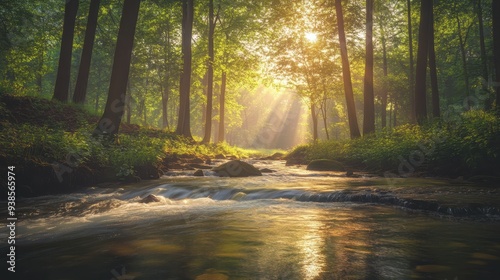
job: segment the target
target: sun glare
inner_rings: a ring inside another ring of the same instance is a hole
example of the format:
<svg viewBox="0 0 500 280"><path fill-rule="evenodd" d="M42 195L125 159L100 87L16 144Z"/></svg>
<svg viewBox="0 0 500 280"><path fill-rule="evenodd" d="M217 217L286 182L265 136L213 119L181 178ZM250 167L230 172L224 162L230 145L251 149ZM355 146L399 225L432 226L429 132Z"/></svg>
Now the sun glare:
<svg viewBox="0 0 500 280"><path fill-rule="evenodd" d="M313 43L317 41L317 34L312 32L307 32L305 33L305 37L309 42Z"/></svg>

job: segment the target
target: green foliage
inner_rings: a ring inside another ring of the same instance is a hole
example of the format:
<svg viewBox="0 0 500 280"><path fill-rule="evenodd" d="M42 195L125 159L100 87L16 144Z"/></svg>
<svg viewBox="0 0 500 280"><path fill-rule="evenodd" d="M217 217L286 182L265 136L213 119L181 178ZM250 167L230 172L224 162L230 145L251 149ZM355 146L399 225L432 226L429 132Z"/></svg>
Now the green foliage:
<svg viewBox="0 0 500 280"><path fill-rule="evenodd" d="M439 121L422 126L414 125L402 125L391 130L387 129L370 136L353 140L337 141L323 141L308 145L298 146L287 157L302 155L309 160L325 158L339 160L349 164L361 166L373 170L397 170L402 161L413 162L414 167L441 174L453 175L462 173L467 174L493 174L500 166L500 119L492 113L479 110L474 110L463 113L453 121Z"/></svg>
<svg viewBox="0 0 500 280"><path fill-rule="evenodd" d="M93 137L91 133L95 125L95 118L77 106L49 101L41 98L2 96L0 102L0 159L15 162L20 166L31 161L44 165L56 163L62 163L70 167L85 166L94 169L111 166L119 177L127 177L134 174L137 169L144 166L160 167L161 163L167 156L172 154L205 157L213 157L219 154L241 158L248 156L244 150L225 144L198 145L164 130L129 128L129 132L120 134L119 139L119 144L103 145L102 141Z"/></svg>

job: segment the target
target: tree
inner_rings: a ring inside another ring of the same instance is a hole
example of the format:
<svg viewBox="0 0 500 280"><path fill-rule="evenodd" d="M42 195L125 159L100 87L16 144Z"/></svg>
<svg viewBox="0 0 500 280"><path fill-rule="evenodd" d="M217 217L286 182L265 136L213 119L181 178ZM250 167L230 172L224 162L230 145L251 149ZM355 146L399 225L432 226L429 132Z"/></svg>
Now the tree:
<svg viewBox="0 0 500 280"><path fill-rule="evenodd" d="M466 97L468 98L470 95L470 86L468 70L467 63L466 42L468 38L470 27L466 28L465 35L463 33L463 24L457 12L456 16L457 26L457 32L458 34L460 51L462 64L462 69L465 83L465 87ZM455 5L456 7L456 3L454 3Z"/></svg>
<svg viewBox="0 0 500 280"><path fill-rule="evenodd" d="M73 102L76 103L83 104L85 101L87 90L90 67L97 25L98 15L100 3L100 0L91 0L90 5L85 36L82 54L80 64L79 70L74 93L73 98Z"/></svg>
<svg viewBox="0 0 500 280"><path fill-rule="evenodd" d="M498 12L495 12L500 10L500 2L493 0L492 3L492 7L493 15L492 19L493 33L493 38L494 44L493 48L494 52L494 63L496 82L495 86L496 94L496 110L500 113L500 16Z"/></svg>
<svg viewBox="0 0 500 280"><path fill-rule="evenodd" d="M219 123L218 138L217 142L221 143L225 141L225 101L227 77L227 73L224 71L222 72L221 85L219 101L220 102L219 107Z"/></svg>
<svg viewBox="0 0 500 280"><path fill-rule="evenodd" d="M432 0L421 0L420 19L418 41L417 64L416 70L415 99L415 115L419 124L423 123L427 117L426 98L426 73L429 44L429 33L432 17Z"/></svg>
<svg viewBox="0 0 500 280"><path fill-rule="evenodd" d="M409 75L410 109L410 119L412 123L416 122L415 115L416 117L415 110L415 99L414 76L414 66L413 47L413 43L411 13L411 4L410 0L407 0L407 18L408 26L409 50L408 48L409 54Z"/></svg>
<svg viewBox="0 0 500 280"><path fill-rule="evenodd" d="M53 99L65 102L68 100L68 96L70 80L71 62L72 52L73 46L74 30L79 3L79 0L67 0L65 6L65 10L62 36L59 63L55 85Z"/></svg>
<svg viewBox="0 0 500 280"><path fill-rule="evenodd" d="M341 3L341 0L335 0L335 4L337 19L338 30L341 56L342 60L342 67L344 86L344 91L346 100L348 117L351 138L356 138L360 137L360 133L358 125L355 107L351 78L350 69L347 51L347 46L344 28L344 22Z"/></svg>
<svg viewBox="0 0 500 280"><path fill-rule="evenodd" d="M106 140L111 141L116 140L116 135L119 129L124 111L126 96L126 91L130 67L131 57L132 53L136 26L140 4L140 0L125 0L122 12L116 46L107 100L104 112L93 134L106 136Z"/></svg>
<svg viewBox="0 0 500 280"><path fill-rule="evenodd" d="M214 64L214 36L217 19L214 15L214 5L213 0L209 0L209 16L208 20L209 28L208 39L208 43L207 80L207 102L205 118L205 132L204 137L202 141L204 143L210 143L211 134L213 102L213 96Z"/></svg>
<svg viewBox="0 0 500 280"><path fill-rule="evenodd" d="M375 132L375 118L374 99L373 76L373 40L372 36L373 28L373 0L366 0L366 44L365 49L366 53L365 60L364 94L364 109L363 130L363 134L366 135Z"/></svg>
<svg viewBox="0 0 500 280"><path fill-rule="evenodd" d="M179 114L176 134L181 135L189 139L192 139L190 128L190 97L192 53L191 46L193 24L194 12L194 0L182 0L182 7L183 14L182 21L182 43L183 65L183 71L180 80L180 91Z"/></svg>
<svg viewBox="0 0 500 280"><path fill-rule="evenodd" d="M434 42L434 17L432 11L430 16L431 16L428 33L429 39L428 41L429 45L428 49L429 53L429 65L431 85L432 99L432 110L434 118L440 118L440 106L438 86L436 58Z"/></svg>

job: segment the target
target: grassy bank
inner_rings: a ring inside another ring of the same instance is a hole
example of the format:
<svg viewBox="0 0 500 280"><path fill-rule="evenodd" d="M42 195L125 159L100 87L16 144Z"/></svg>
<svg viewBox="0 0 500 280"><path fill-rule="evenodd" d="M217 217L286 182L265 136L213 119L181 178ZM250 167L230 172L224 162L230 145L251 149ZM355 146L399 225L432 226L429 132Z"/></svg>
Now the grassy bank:
<svg viewBox="0 0 500 280"><path fill-rule="evenodd" d="M353 140L337 141L325 141L296 147L287 157L293 161L309 161L315 159L331 159L340 161L354 168L380 172L389 172L401 176L410 176L422 173L433 175L457 176L492 175L498 176L500 168L500 119L493 114L482 111L468 111L449 120L445 121L429 123L423 126L411 125L404 125L391 129L380 131L373 135Z"/></svg>
<svg viewBox="0 0 500 280"><path fill-rule="evenodd" d="M99 119L78 106L59 103L39 98L0 95L0 161L3 167L14 165L18 174L18 187L26 194L40 194L48 192L68 191L81 186L94 183L117 180L134 180L158 177L162 170L168 169L168 164L180 158L203 159L218 157L238 158L247 157L248 153L241 149L224 144L199 145L191 143L169 132L153 129L143 129L136 125L123 125L119 136L120 144L106 146L90 135Z"/></svg>

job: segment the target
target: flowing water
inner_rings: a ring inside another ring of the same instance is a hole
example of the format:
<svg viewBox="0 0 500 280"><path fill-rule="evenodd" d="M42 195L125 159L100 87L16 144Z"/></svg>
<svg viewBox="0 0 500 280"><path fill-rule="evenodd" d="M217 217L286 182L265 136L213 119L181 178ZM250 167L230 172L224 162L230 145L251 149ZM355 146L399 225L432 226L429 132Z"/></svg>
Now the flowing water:
<svg viewBox="0 0 500 280"><path fill-rule="evenodd" d="M432 179L397 179L388 181L375 177L347 178L340 173L307 171L297 167L286 167L280 161L254 162L256 166L278 171L261 177L243 178L219 178L206 171L206 177L192 177L191 172L176 172L157 180L128 185L102 185L89 188L78 193L23 199L19 199L16 251L16 274L18 279L291 279L500 279L500 238L499 191L494 187L470 185L464 182ZM161 201L146 204L139 201L152 193ZM5 267L0 275L4 279L14 279ZM7 240L7 233L2 229L0 239ZM2 256L7 250L6 243L2 242Z"/></svg>

